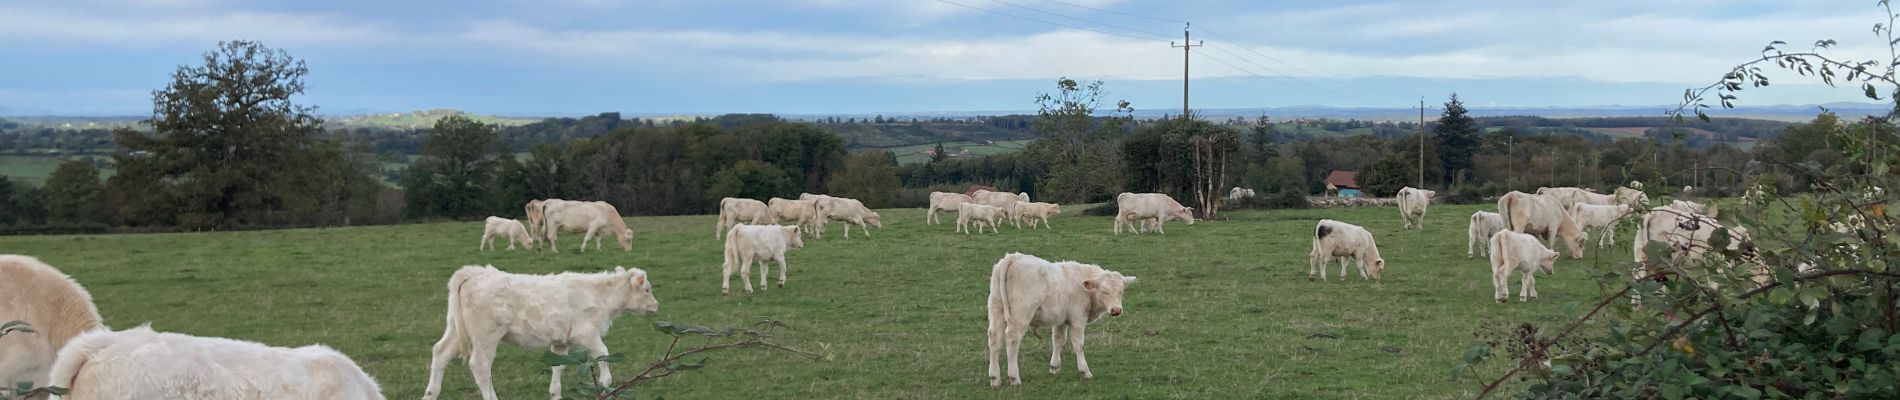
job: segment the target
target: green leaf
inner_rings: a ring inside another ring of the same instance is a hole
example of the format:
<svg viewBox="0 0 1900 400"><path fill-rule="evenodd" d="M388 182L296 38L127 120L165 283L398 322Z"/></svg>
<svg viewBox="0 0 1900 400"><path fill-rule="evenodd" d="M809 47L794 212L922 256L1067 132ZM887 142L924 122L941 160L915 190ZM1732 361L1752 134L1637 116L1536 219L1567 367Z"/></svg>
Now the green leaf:
<svg viewBox="0 0 1900 400"><path fill-rule="evenodd" d="M563 366L581 364L586 358L578 357L572 354L562 354L556 353L550 350L545 352L541 359L544 366Z"/></svg>
<svg viewBox="0 0 1900 400"><path fill-rule="evenodd" d="M621 362L625 360L625 354L611 354L596 358L595 361L599 362L616 363Z"/></svg>
<svg viewBox="0 0 1900 400"><path fill-rule="evenodd" d="M1818 298L1814 296L1811 290L1803 290L1798 293L1797 297L1801 303L1810 309L1818 308L1819 302Z"/></svg>
<svg viewBox="0 0 1900 400"><path fill-rule="evenodd" d="M1788 289L1785 287L1779 287L1769 292L1767 297L1770 304L1777 305L1786 304L1794 295L1793 291Z"/></svg>
<svg viewBox="0 0 1900 400"><path fill-rule="evenodd" d="M654 327L656 331L670 335L677 333L677 328L672 324L666 321L654 321Z"/></svg>
<svg viewBox="0 0 1900 400"><path fill-rule="evenodd" d="M1881 100L1874 86L1870 83L1864 83L1863 86L1864 91L1864 95L1870 99L1877 100Z"/></svg>
<svg viewBox="0 0 1900 400"><path fill-rule="evenodd" d="M1664 398L1674 400L1678 400L1684 397L1683 389L1681 386L1671 385L1665 385L1661 387L1661 393Z"/></svg>
<svg viewBox="0 0 1900 400"><path fill-rule="evenodd" d="M1460 363L1455 365L1452 371L1451 379L1456 380L1460 379L1468 372L1470 368L1470 364L1464 363Z"/></svg>
<svg viewBox="0 0 1900 400"><path fill-rule="evenodd" d="M32 382L18 382L12 392L16 394L22 394L27 393L33 391Z"/></svg>

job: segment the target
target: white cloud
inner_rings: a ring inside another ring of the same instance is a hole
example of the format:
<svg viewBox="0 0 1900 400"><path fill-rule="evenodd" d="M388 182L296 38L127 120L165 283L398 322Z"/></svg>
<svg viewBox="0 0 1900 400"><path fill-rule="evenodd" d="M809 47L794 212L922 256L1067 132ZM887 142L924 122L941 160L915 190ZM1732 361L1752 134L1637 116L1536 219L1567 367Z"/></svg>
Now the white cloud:
<svg viewBox="0 0 1900 400"><path fill-rule="evenodd" d="M181 42L202 43L241 38L277 43L312 44L364 43L386 38L389 32L380 26L351 22L343 16L235 11L205 14L152 12L128 14L89 13L52 10L41 8L0 5L0 38L38 41L42 43L77 42L116 45L128 45Z"/></svg>

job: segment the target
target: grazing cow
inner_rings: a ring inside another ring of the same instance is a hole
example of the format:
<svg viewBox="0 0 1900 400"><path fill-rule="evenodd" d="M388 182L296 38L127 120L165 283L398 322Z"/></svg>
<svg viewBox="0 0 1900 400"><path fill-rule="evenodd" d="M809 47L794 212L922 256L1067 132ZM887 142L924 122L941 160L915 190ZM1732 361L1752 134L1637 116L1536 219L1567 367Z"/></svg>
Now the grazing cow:
<svg viewBox="0 0 1900 400"><path fill-rule="evenodd" d="M1627 187L1620 187L1616 189L1614 196L1616 203L1630 206L1634 208L1642 206L1648 203L1649 199L1646 193L1638 189Z"/></svg>
<svg viewBox="0 0 1900 400"><path fill-rule="evenodd" d="M1255 197L1255 193L1254 189L1237 187L1233 187L1227 196L1229 200L1238 200Z"/></svg>
<svg viewBox="0 0 1900 400"><path fill-rule="evenodd" d="M1005 213L1001 208L984 204L972 203L959 204L957 223L957 231L967 234L971 233L968 226L974 224L976 230L980 231L985 224L989 225L994 233L1000 233L997 226Z"/></svg>
<svg viewBox="0 0 1900 400"><path fill-rule="evenodd" d="M1165 234L1164 226L1166 221L1171 219L1184 221L1190 225L1195 223L1191 208L1183 206L1177 201L1166 194L1158 193L1124 193L1117 195L1118 212L1115 219L1114 232L1119 235L1123 224L1135 225L1136 233L1140 233L1140 223L1147 219L1156 219L1154 226L1156 231Z"/></svg>
<svg viewBox="0 0 1900 400"><path fill-rule="evenodd" d="M814 219L818 217L815 200L790 200L775 197L768 201L768 211L774 216L775 222L783 221L788 219L800 226L805 230L810 230Z"/></svg>
<svg viewBox="0 0 1900 400"><path fill-rule="evenodd" d="M1569 248L1572 259L1581 259L1584 251L1583 243L1584 232L1560 203L1553 196L1537 195L1513 191L1499 198L1498 203L1499 213L1508 230L1535 235L1544 238L1548 247L1554 248L1553 241L1560 237Z"/></svg>
<svg viewBox="0 0 1900 400"><path fill-rule="evenodd" d="M1535 193L1553 200L1566 210L1577 203L1606 204L1594 202L1595 199L1588 195L1595 194L1588 189L1572 187L1539 187Z"/></svg>
<svg viewBox="0 0 1900 400"><path fill-rule="evenodd" d="M1477 211L1471 215L1468 227L1467 258L1472 258L1477 253L1489 254L1490 238L1497 232L1506 229L1499 214L1485 211Z"/></svg>
<svg viewBox="0 0 1900 400"><path fill-rule="evenodd" d="M1598 248L1608 247L1614 243L1614 236L1617 222L1631 210L1630 206L1621 204L1611 205L1603 205L1583 203L1578 203L1573 206L1572 217L1579 226L1587 232L1593 229L1598 231Z"/></svg>
<svg viewBox="0 0 1900 400"><path fill-rule="evenodd" d="M1435 191L1405 187L1397 193L1397 201L1400 207L1402 217L1404 224L1404 229L1422 229L1422 221L1430 201L1435 195Z"/></svg>
<svg viewBox="0 0 1900 400"><path fill-rule="evenodd" d="M485 249L496 249L493 238L500 237L507 241L508 245L507 250L514 250L517 243L527 249L535 249L535 242L526 227L518 220L490 216L485 219L485 227L481 242L478 246L478 251Z"/></svg>
<svg viewBox="0 0 1900 400"><path fill-rule="evenodd" d="M1347 280L1347 265L1349 261L1357 263L1359 273L1362 279L1381 280L1382 270L1385 265L1372 234L1362 227L1342 222L1322 218L1316 227L1312 250L1310 254L1309 281L1317 274L1320 281L1327 281L1326 270L1334 256L1339 257L1341 268L1339 274L1342 281Z"/></svg>
<svg viewBox="0 0 1900 400"><path fill-rule="evenodd" d="M259 399L362 400L384 400L377 383L347 356L322 344L294 348L274 347L247 341L156 332L145 325L122 331L94 330L77 336L62 349L50 375L50 385L71 389L63 398L76 400L158 398L221 400Z"/></svg>
<svg viewBox="0 0 1900 400"><path fill-rule="evenodd" d="M443 337L434 345L429 378L423 398L429 400L439 397L444 367L459 354L466 353L469 367L484 400L496 400L490 373L497 346L504 341L526 347L549 346L554 353L566 354L570 346L581 346L593 357L608 356L608 349L602 340L615 318L626 313L656 313L659 309L647 274L644 270L616 267L612 272L541 275L510 274L489 266L462 266L448 281L446 329ZM554 366L548 392L553 399L562 396L560 380L564 366ZM610 385L611 376L607 362L598 364L597 384Z"/></svg>
<svg viewBox="0 0 1900 400"><path fill-rule="evenodd" d="M753 291L749 276L751 265L756 261L760 268L760 291L766 290L769 267L766 261L778 261L780 269L779 286L783 287L786 277L786 265L785 254L788 249L798 249L803 247L802 236L798 226L763 225L738 224L732 227L726 235L724 251L724 262L722 266L722 296L729 294L730 276L736 271L740 274L745 292L750 295Z"/></svg>
<svg viewBox="0 0 1900 400"><path fill-rule="evenodd" d="M993 267L987 304L988 316L988 376L992 386L1001 386L1003 377L998 364L999 352L1007 355L1009 384L1020 385L1019 354L1023 336L1033 328L1044 326L1051 327L1052 357L1050 363L1050 374L1058 374L1061 363L1061 345L1068 341L1076 359L1076 367L1084 379L1094 378L1083 351L1086 326L1104 315L1118 316L1123 313L1122 301L1124 289L1138 279L1099 266L1071 261L1051 262L1031 255L1011 253L1006 255Z"/></svg>
<svg viewBox="0 0 1900 400"><path fill-rule="evenodd" d="M1060 204L1033 202L1031 203L1017 203L1019 217L1029 223L1031 229L1035 229L1039 221L1045 227L1050 227L1048 220L1054 215L1061 213Z"/></svg>
<svg viewBox="0 0 1900 400"><path fill-rule="evenodd" d="M768 206L763 202L754 199L726 197L721 200L719 213L715 231L717 237L729 227L742 223L755 225L775 222Z"/></svg>
<svg viewBox="0 0 1900 400"><path fill-rule="evenodd" d="M1743 253L1746 262L1761 266L1754 269L1750 278L1757 283L1765 285L1772 282L1774 278L1766 263L1750 250L1741 246L1752 237L1746 228L1739 226L1725 227L1710 216L1685 212L1653 211L1646 214L1638 228L1632 248L1636 264L1632 276L1637 281L1646 279L1651 270L1648 264L1647 247L1653 242L1661 242L1671 250L1671 259L1678 263L1700 259L1713 249L1710 240L1717 230L1726 228L1729 235L1727 249ZM1797 266L1797 273L1807 273L1813 268L1810 264L1802 263ZM1636 296L1636 304L1640 305L1640 296ZM1729 267L1734 267L1735 263L1730 262ZM1715 287L1714 282L1710 282L1711 288ZM1717 273L1727 273L1723 270Z"/></svg>
<svg viewBox="0 0 1900 400"><path fill-rule="evenodd" d="M936 192L931 192L929 199L929 208L927 212L927 224L939 224L941 223L937 216L938 211L956 211L959 205L973 201L972 196L967 195L960 193Z"/></svg>
<svg viewBox="0 0 1900 400"><path fill-rule="evenodd" d="M1538 297L1535 287L1535 272L1541 270L1547 275L1554 273L1554 263L1561 255L1543 245L1535 236L1509 231L1499 231L1489 239L1490 243L1489 255L1494 289L1494 300L1503 304L1509 296L1508 280L1512 272L1521 271L1522 275L1520 284L1519 299L1521 303Z"/></svg>
<svg viewBox="0 0 1900 400"><path fill-rule="evenodd" d="M867 238L869 237L868 226L874 226L881 229L880 215L866 207L858 200L847 198L826 196L817 200L818 208L826 220L820 220L815 233L817 237L821 238L828 220L844 222L844 235L847 240L851 226L856 225Z"/></svg>
<svg viewBox="0 0 1900 400"><path fill-rule="evenodd" d="M1011 201L1020 201L1027 202L1029 199L1026 193L1016 193L998 192L986 190L978 190L972 197L972 201L981 204L995 206L1001 208L1007 208Z"/></svg>
<svg viewBox="0 0 1900 400"><path fill-rule="evenodd" d="M605 202L550 200L543 202L545 231L543 233L551 251L558 252L557 234L562 231L571 232L585 232L579 251L584 252L589 240L593 240L597 250L603 246L602 242L605 236L610 233L617 236L620 246L626 251L631 251L632 231L628 228L615 207Z"/></svg>
<svg viewBox="0 0 1900 400"><path fill-rule="evenodd" d="M55 363L58 351L77 335L87 331L105 328L88 292L67 275L33 257L18 255L0 255L0 323L17 320L27 323L36 333L12 333L0 338L0 387L9 387L18 382L32 382L35 387L47 386L47 372Z"/></svg>

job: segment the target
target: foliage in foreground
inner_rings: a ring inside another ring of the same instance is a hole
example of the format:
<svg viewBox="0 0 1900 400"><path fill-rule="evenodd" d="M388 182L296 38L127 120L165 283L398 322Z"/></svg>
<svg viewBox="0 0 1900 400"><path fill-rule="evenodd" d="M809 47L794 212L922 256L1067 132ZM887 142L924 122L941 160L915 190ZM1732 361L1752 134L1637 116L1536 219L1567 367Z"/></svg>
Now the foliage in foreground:
<svg viewBox="0 0 1900 400"><path fill-rule="evenodd" d="M1519 398L1887 398L1900 390L1900 313L1896 309L1900 273L1889 269L1888 260L1900 259L1900 240L1891 235L1894 221L1885 208L1896 199L1887 189L1900 182L1890 170L1900 159L1890 115L1862 121L1863 130L1831 129L1823 139L1841 148L1841 162L1826 170L1818 163L1783 163L1779 166L1812 182L1812 192L1782 198L1770 184L1758 185L1729 225L1748 227L1747 236L1724 227L1708 240L1705 259L1671 259L1662 245L1653 247L1644 278L1614 272L1595 274L1606 295L1579 319L1552 333L1526 323L1504 332L1481 332L1484 342L1471 348L1454 371L1454 378L1502 351L1515 367L1484 385L1482 398L1515 376L1531 382ZM1710 87L1685 93L1684 107L1704 119L1702 96L1712 90L1726 108L1743 88L1769 85L1758 64L1771 62L1805 76L1818 76L1831 86L1837 79L1862 83L1867 98L1881 99L1875 84L1893 87L1888 96L1900 94L1900 82L1894 79L1900 56L1886 62L1840 62L1818 52L1836 44L1824 39L1809 53L1787 53L1783 41L1768 45L1760 59L1741 65ZM1873 31L1892 44L1893 12L1885 0L1879 3L1890 18ZM1772 281L1755 282L1754 274L1772 275ZM1641 307L1620 300L1640 295Z"/></svg>

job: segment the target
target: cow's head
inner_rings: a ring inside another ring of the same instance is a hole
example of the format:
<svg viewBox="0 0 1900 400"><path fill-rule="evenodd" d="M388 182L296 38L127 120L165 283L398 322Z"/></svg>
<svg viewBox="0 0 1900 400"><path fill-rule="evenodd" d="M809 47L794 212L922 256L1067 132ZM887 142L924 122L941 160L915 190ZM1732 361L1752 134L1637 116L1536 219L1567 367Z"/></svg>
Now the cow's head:
<svg viewBox="0 0 1900 400"><path fill-rule="evenodd" d="M632 230L624 228L618 232L618 241L623 250L631 252L632 247Z"/></svg>
<svg viewBox="0 0 1900 400"><path fill-rule="evenodd" d="M1062 211L1060 204L1056 203L1052 203L1049 207L1053 210L1049 213L1052 215L1056 215L1061 213Z"/></svg>
<svg viewBox="0 0 1900 400"><path fill-rule="evenodd" d="M1192 225L1195 223L1195 219L1193 215L1193 207L1181 207L1169 213L1164 219L1174 219L1186 222L1187 224Z"/></svg>
<svg viewBox="0 0 1900 400"><path fill-rule="evenodd" d="M646 272L637 268L629 270L621 266L616 266L615 274L624 277L630 284L631 292L622 308L626 311L644 313L657 313L659 305L652 291L652 285Z"/></svg>
<svg viewBox="0 0 1900 400"><path fill-rule="evenodd" d="M1588 233L1578 229L1575 234L1566 235L1559 232L1558 236L1563 239L1563 241L1568 248L1570 254L1572 259L1582 259L1583 255L1584 243L1587 239Z"/></svg>
<svg viewBox="0 0 1900 400"><path fill-rule="evenodd" d="M1083 288L1090 296L1092 308L1105 312L1111 316L1120 316L1123 312L1122 299L1124 290L1127 286L1135 282L1138 278L1131 276L1124 276L1117 272L1103 270L1104 271L1083 282ZM1091 321L1099 317L1100 313L1091 314Z"/></svg>
<svg viewBox="0 0 1900 400"><path fill-rule="evenodd" d="M880 220L880 215L873 211L867 211L863 221L871 225L881 229L882 227Z"/></svg>
<svg viewBox="0 0 1900 400"><path fill-rule="evenodd" d="M1373 280L1377 281L1381 280L1383 268L1385 267L1383 258L1377 258L1367 263L1368 267L1367 275Z"/></svg>
<svg viewBox="0 0 1900 400"><path fill-rule="evenodd" d="M1541 256L1538 259L1538 269L1544 272L1546 276L1548 276L1554 273L1554 264L1560 257L1560 253L1553 250L1544 249Z"/></svg>
<svg viewBox="0 0 1900 400"><path fill-rule="evenodd" d="M799 226L794 225L792 226L781 226L780 229L787 239L788 247L791 248L802 248L804 245L802 241L802 234Z"/></svg>

